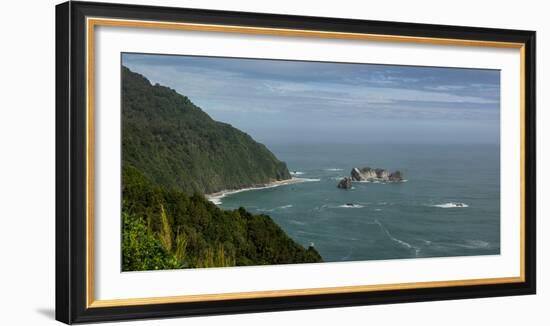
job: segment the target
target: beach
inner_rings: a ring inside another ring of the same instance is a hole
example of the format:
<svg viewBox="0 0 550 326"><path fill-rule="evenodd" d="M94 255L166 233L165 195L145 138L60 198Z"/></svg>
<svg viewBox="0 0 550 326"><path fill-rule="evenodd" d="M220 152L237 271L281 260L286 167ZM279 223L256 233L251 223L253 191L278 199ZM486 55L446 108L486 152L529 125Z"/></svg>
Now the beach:
<svg viewBox="0 0 550 326"><path fill-rule="evenodd" d="M294 184L306 182L311 182L320 181L320 179L306 178L293 177L290 179L273 181L265 184L256 185L251 187L236 189L223 190L213 193L209 194L205 194L205 196L208 200L217 205L222 204L221 199L226 196L234 194L248 191L265 189Z"/></svg>

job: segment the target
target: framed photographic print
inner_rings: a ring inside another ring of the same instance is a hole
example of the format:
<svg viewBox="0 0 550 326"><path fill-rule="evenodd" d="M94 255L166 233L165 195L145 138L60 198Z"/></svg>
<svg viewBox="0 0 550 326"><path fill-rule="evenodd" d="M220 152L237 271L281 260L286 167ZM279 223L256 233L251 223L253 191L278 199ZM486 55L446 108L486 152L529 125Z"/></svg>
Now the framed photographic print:
<svg viewBox="0 0 550 326"><path fill-rule="evenodd" d="M56 319L68 323L284 310L529 294L535 294L535 32L511 30L111 4L70 1L56 8Z"/></svg>

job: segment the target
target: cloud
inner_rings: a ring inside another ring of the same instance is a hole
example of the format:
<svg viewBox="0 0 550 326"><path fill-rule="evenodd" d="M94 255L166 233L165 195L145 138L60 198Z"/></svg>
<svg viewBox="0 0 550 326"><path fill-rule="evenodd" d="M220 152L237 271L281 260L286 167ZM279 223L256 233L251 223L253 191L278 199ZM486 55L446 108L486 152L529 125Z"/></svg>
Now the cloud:
<svg viewBox="0 0 550 326"><path fill-rule="evenodd" d="M123 54L123 63L132 70L144 75L152 82L167 86L186 96L216 119L244 128L252 128L260 133L264 129L273 129L273 124L288 125L289 119L303 121L312 124L324 125L328 120L339 126L361 125L361 121L389 120L462 121L493 121L498 124L500 113L500 72L491 70L441 68L354 64L343 64L291 61L236 59L203 57L143 55Z"/></svg>

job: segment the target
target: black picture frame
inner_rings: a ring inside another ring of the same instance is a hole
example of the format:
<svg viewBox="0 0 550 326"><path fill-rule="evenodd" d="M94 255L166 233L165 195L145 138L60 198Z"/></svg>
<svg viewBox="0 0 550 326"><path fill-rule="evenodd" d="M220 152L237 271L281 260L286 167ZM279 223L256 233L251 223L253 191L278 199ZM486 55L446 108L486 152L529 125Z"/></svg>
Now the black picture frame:
<svg viewBox="0 0 550 326"><path fill-rule="evenodd" d="M535 78L535 31L529 31L389 22L237 12L83 2L64 2L56 6L56 319L67 324L106 321L151 318L257 312L425 301L532 294L536 293L536 215ZM94 308L87 305L86 216L87 203L86 190L86 63L86 17L107 17L121 19L145 20L306 30L465 40L520 43L524 44L525 126L525 163L524 167L525 197L524 281L502 284L488 284L346 293L307 295L246 299L101 307Z"/></svg>

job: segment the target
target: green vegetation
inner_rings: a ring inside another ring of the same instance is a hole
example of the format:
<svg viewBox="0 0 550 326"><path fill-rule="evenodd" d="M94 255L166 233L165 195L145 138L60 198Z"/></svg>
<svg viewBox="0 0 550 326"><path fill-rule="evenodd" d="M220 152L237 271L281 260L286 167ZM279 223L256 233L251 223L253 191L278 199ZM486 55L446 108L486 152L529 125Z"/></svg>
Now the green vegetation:
<svg viewBox="0 0 550 326"><path fill-rule="evenodd" d="M276 180L290 179L290 175L285 163L280 161L262 144L256 142L247 134L227 124L215 121L188 99L171 89L157 84L153 86L146 78L123 67L122 76L122 98L123 132L122 138L123 160L142 171L149 179L162 186L190 193L197 192L206 194L226 189L235 189L267 183Z"/></svg>
<svg viewBox="0 0 550 326"><path fill-rule="evenodd" d="M241 208L236 210L224 211L204 198L201 194L188 195L180 191L166 189L151 182L138 169L124 163L123 170L123 271L183 268L234 266L304 263L321 262L322 258L312 246L306 249L289 238L279 226L267 215L254 215Z"/></svg>
<svg viewBox="0 0 550 326"><path fill-rule="evenodd" d="M239 188L290 178L286 164L278 160L265 146L254 141L250 136L227 124L214 121L187 98L166 87L150 84L146 78L123 67L122 94L123 131L122 202L123 271L211 267L283 264L321 262L322 258L313 247L306 249L292 240L268 215L253 215L243 208L225 211L208 201L203 194L226 189Z"/></svg>
<svg viewBox="0 0 550 326"><path fill-rule="evenodd" d="M180 267L177 260L174 255L164 248L159 240L147 226L145 221L141 218L130 216L125 211L123 214L123 228L122 232L123 238L123 255L123 270L128 271L149 270L170 269Z"/></svg>

